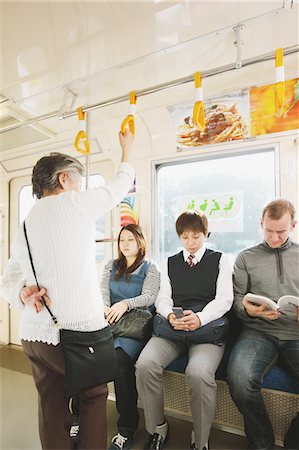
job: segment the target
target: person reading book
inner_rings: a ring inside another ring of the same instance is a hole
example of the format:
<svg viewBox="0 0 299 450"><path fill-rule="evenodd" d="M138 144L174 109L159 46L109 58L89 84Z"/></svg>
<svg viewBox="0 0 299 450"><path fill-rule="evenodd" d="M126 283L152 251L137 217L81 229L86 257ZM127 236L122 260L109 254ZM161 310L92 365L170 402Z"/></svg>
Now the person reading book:
<svg viewBox="0 0 299 450"><path fill-rule="evenodd" d="M272 426L261 393L261 386L264 375L269 371L279 358L284 367L299 381L299 309L296 305L292 307L292 313L284 314L278 309L271 309L265 299L259 305L249 297L249 292L258 296L267 297L275 302L285 295L298 297L299 287L299 247L297 243L293 242L290 236L296 225L294 205L289 201L284 199L276 199L265 206L262 214L261 223L264 241L239 253L235 261L233 277L234 287L234 308L237 315L243 322L243 328L240 336L231 353L228 368L228 383L233 400L244 418L244 426L250 449L274 449L275 441ZM294 420L287 436L293 436L293 446L288 448L298 448L299 430Z"/></svg>
<svg viewBox="0 0 299 450"><path fill-rule="evenodd" d="M276 302L269 298L261 295L251 294L253 293L249 293L243 298L255 305L264 305L265 303L267 309L277 310L285 314L290 313L296 314L296 310L299 306L299 297L291 295L285 295L279 298L277 302Z"/></svg>

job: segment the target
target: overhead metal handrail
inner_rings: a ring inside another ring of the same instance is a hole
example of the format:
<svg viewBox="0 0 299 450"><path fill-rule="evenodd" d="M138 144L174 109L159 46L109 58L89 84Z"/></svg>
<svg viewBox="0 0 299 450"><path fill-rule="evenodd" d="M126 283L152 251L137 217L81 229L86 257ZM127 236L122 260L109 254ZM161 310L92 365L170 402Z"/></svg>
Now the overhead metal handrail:
<svg viewBox="0 0 299 450"><path fill-rule="evenodd" d="M136 90L136 95L140 97L158 92L162 90L168 89L192 82L194 79L194 74L188 76L140 90ZM0 134L24 126L30 125L38 122L56 117L60 119L63 119L77 115L77 110L70 111L62 116L58 117L59 110L58 110L28 120L20 123L11 125L0 129ZM107 100L89 106L83 107L83 112L87 112L108 106L126 101L130 98L127 93L126 95L120 96ZM275 59L275 51L273 51L262 55L247 59L242 61L242 68ZM202 71L202 78L206 78L230 71L236 70L236 63L226 65L205 71ZM299 46L297 45L284 48L284 57L299 52Z"/></svg>

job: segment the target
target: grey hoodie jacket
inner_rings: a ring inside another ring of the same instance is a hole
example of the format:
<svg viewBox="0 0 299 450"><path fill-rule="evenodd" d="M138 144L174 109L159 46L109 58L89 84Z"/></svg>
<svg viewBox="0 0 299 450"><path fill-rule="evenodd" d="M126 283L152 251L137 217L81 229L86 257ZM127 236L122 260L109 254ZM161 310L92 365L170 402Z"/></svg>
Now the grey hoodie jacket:
<svg viewBox="0 0 299 450"><path fill-rule="evenodd" d="M289 238L282 246L276 249L270 248L265 241L253 247L247 249L239 253L235 261L233 278L234 284L234 308L236 313L241 319L245 327L257 330L264 333L275 336L282 340L292 340L299 339L299 323L297 319L296 309L294 309L294 313L289 315L281 315L277 320L272 320L261 318L253 318L247 315L242 303L244 295L249 292L254 294L266 296L277 302L280 297L284 295L290 295L299 296L299 245L295 243Z"/></svg>

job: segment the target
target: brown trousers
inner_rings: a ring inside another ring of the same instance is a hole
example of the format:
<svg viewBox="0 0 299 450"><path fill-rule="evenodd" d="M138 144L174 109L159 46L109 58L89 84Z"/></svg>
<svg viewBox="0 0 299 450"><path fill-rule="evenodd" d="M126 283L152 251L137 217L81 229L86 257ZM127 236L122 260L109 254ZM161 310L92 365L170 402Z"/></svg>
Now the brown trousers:
<svg viewBox="0 0 299 450"><path fill-rule="evenodd" d="M38 407L39 417L39 434L43 450L68 450L72 449L72 441L69 434L71 423L71 416L69 408L69 400L64 398L64 372L65 368L63 355L60 343L56 346L38 342L22 341L23 349L31 362L34 381L39 395L39 403ZM79 443L78 448L84 450L102 450L107 449L107 430L106 409L107 389L107 385L101 385L86 391L80 395L80 424Z"/></svg>

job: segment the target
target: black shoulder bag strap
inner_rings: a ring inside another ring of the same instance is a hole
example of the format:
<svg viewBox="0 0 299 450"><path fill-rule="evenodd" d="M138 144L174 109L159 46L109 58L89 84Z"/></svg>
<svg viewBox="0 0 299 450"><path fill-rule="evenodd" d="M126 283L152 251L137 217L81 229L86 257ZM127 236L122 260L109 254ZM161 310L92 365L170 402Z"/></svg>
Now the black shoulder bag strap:
<svg viewBox="0 0 299 450"><path fill-rule="evenodd" d="M30 261L33 273L35 278L36 284L39 290L41 289L38 282L35 270L31 253L28 240L25 222L25 220L23 224L24 233L28 250ZM41 300L43 304L46 308L50 315L53 321L56 326L58 325L58 321L56 317L52 312L46 303L45 297L41 296Z"/></svg>

